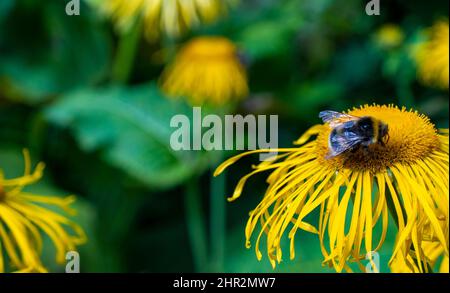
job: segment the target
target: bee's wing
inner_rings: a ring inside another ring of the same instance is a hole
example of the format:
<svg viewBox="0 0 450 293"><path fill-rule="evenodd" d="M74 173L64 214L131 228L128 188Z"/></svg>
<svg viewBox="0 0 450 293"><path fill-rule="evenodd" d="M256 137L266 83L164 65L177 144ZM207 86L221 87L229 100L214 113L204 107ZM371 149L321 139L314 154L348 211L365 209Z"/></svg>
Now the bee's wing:
<svg viewBox="0 0 450 293"><path fill-rule="evenodd" d="M322 119L324 123L329 123L330 128L334 128L346 122L351 121L357 120L361 117L358 117L334 111L323 111L319 113L319 118L321 118Z"/></svg>
<svg viewBox="0 0 450 293"><path fill-rule="evenodd" d="M341 154L346 151L354 149L357 146L363 141L363 138L354 133L351 135L344 136L340 135L337 135L330 137L330 151L327 157L328 158L334 157Z"/></svg>

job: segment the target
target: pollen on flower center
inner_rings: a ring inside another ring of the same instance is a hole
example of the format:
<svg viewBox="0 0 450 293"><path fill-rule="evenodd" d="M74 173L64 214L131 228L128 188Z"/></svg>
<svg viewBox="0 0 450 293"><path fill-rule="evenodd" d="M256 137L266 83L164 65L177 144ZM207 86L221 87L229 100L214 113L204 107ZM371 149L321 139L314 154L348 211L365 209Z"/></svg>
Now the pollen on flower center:
<svg viewBox="0 0 450 293"><path fill-rule="evenodd" d="M387 124L389 128L389 139L385 146L378 144L370 145L368 150L359 149L354 152L347 152L331 159L327 159L328 149L328 139L331 129L325 125L323 130L318 136L316 146L319 160L337 169L368 170L375 172L383 171L396 163L410 164L426 157L433 151L439 148L440 144L436 129L426 116L410 111L392 106L366 106L348 111L348 114L359 117L366 116L371 116Z"/></svg>

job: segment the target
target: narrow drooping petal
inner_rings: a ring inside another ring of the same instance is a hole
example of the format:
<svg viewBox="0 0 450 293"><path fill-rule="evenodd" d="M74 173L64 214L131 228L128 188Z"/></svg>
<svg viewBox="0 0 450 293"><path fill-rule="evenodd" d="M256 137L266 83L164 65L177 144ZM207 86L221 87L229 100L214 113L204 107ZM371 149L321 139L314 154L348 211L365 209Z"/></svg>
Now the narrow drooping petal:
<svg viewBox="0 0 450 293"><path fill-rule="evenodd" d="M24 150L25 164L25 171L22 177L11 179L5 179L0 171L0 272L6 271L8 262L10 265L8 271L29 272L46 272L47 270L41 262L41 256L43 243L42 234L48 235L56 250L55 262L64 264L66 252L76 250L77 246L83 244L86 240L85 233L81 227L61 213L55 211L55 208L67 214L74 215L75 211L70 207L75 199L74 195L64 198L36 195L22 191L24 187L40 180L43 174L44 164L39 163L32 173L30 160L28 152Z"/></svg>

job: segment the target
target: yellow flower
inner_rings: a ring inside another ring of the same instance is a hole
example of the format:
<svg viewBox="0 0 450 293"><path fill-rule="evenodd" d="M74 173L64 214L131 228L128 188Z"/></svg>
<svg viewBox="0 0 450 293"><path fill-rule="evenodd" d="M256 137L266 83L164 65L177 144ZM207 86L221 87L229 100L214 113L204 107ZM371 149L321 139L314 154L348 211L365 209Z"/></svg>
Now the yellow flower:
<svg viewBox="0 0 450 293"><path fill-rule="evenodd" d="M212 104L219 105L245 97L248 93L247 79L245 70L238 57L235 45L227 39L222 37L200 37L191 41L181 49L174 61L165 71L162 76L162 88L169 96L178 97L187 97L193 104L202 104L206 102Z"/></svg>
<svg viewBox="0 0 450 293"><path fill-rule="evenodd" d="M417 45L413 51L413 56L417 64L419 76L423 83L430 86L436 86L440 88L447 89L449 88L449 26L448 21L439 21L430 28L427 32L427 40Z"/></svg>
<svg viewBox="0 0 450 293"><path fill-rule="evenodd" d="M66 252L76 250L76 246L85 242L86 238L83 229L61 214L54 211L54 208L59 208L72 215L76 212L69 207L75 200L74 196L63 198L36 195L23 191L24 187L38 181L42 176L44 164L40 162L32 173L30 159L28 151L24 151L25 163L25 169L24 176L12 179L5 179L0 171L0 272L6 272L5 264L9 262L12 268L22 272L47 272L40 258L42 247L42 232L50 238L56 249L56 261L64 264ZM72 235L67 232L67 227L73 231Z"/></svg>
<svg viewBox="0 0 450 293"><path fill-rule="evenodd" d="M262 235L266 235L267 254L273 267L282 260L281 239L287 229L290 242L290 259L295 258L294 239L298 229L318 234L325 263L339 271L351 271L348 262L357 262L361 271L365 268L362 262L368 252L377 251L382 245L387 234L389 210L398 224L398 231L390 263L399 257L410 267L417 266L419 272L427 271L427 259L424 255L423 243L431 241L440 244L448 257L449 207L449 153L448 130L437 131L427 117L421 114L392 106L367 105L348 112L355 116L371 116L389 125L389 139L385 146L372 144L367 152L362 149L327 159L330 129L329 125L317 125L308 130L296 143L299 147L274 150L279 152L274 161L265 161L254 167L254 171L242 178L237 185L233 195L229 200L234 200L239 197L248 178L260 172L272 171L267 180L269 185L265 194L258 206L250 213L245 232L248 248L253 233L260 222L262 227L256 241L256 253L259 260L262 256L259 246ZM222 163L214 174L218 175L243 156L254 153L274 151L270 150L256 150L239 155ZM321 217L317 226L307 221L306 217L318 208ZM380 227L381 235L374 235L374 227ZM312 135L317 135L316 139L308 141Z"/></svg>
<svg viewBox="0 0 450 293"><path fill-rule="evenodd" d="M394 24L387 24L383 26L376 32L375 36L375 40L377 44L384 48L393 48L398 46L402 43L404 39L404 35L403 32L399 26Z"/></svg>
<svg viewBox="0 0 450 293"><path fill-rule="evenodd" d="M102 11L114 19L120 29L126 31L132 26L137 17L142 17L145 27L145 31L148 38L153 39L157 38L162 34L166 34L172 37L177 37L193 27L197 26L201 23L209 23L215 20L227 12L227 6L232 0L107 0L89 0L99 6Z"/></svg>

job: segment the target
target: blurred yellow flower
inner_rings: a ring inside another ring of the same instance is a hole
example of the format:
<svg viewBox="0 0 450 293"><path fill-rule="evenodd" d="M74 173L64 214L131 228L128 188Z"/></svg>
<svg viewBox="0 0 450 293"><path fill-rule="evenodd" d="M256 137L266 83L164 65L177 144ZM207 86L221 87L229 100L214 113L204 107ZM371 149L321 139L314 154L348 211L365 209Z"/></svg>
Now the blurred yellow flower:
<svg viewBox="0 0 450 293"><path fill-rule="evenodd" d="M120 29L126 31L132 26L137 17L142 17L144 23L146 35L149 39L157 39L162 33L172 37L177 37L193 27L197 26L201 23L210 23L226 13L229 3L237 0L107 0L89 0L99 6L104 13L114 19Z"/></svg>
<svg viewBox="0 0 450 293"><path fill-rule="evenodd" d="M419 76L423 83L430 86L434 86L445 89L449 89L449 26L448 21L439 21L428 30L426 34L426 40L416 46L413 51L413 56L417 64Z"/></svg>
<svg viewBox="0 0 450 293"><path fill-rule="evenodd" d="M398 25L392 24L386 24L381 27L375 34L375 40L377 44L384 48L392 48L397 47L403 42L404 38L404 34L402 30Z"/></svg>
<svg viewBox="0 0 450 293"><path fill-rule="evenodd" d="M54 211L54 208L59 208L70 215L76 212L69 207L75 200L74 196L63 198L36 195L23 191L24 187L38 181L43 175L44 163L39 163L32 173L29 152L24 150L25 164L24 176L12 179L5 179L0 170L0 272L6 272L5 263L11 263L11 269L21 272L47 272L41 261L42 239L41 231L49 237L55 246L56 250L56 262L62 264L65 260L66 253L75 249L79 245L86 241L86 237L82 228L64 216ZM68 228L72 230L73 235L69 234L66 230Z"/></svg>
<svg viewBox="0 0 450 293"><path fill-rule="evenodd" d="M221 105L234 100L238 100L245 97L248 93L248 88L245 68L241 63L239 59L237 49L233 43L227 39L222 37L199 37L191 41L183 47L176 57L173 63L167 67L161 78L161 84L162 88L169 96L178 97L186 97L194 104L200 104L207 103L217 105Z"/></svg>
<svg viewBox="0 0 450 293"><path fill-rule="evenodd" d="M253 233L260 222L261 228L256 241L256 253L259 260L262 256L259 246L262 235L266 234L267 255L273 267L282 260L281 238L288 228L290 243L290 259L295 257L294 239L298 228L319 235L324 262L339 272L343 270L351 271L348 262L356 262L361 270L365 269L364 264L366 253L376 251L383 245L388 227L388 213L391 212L398 225L398 231L390 263L399 258L410 267L416 266L419 272L427 271L427 259L423 247L424 241L434 241L442 247L444 254L448 257L449 205L449 151L448 130L438 131L425 115L392 106L367 105L348 112L355 116L371 116L389 124L389 138L385 146L374 144L369 147L369 151L359 150L327 159L330 129L329 125L317 125L308 130L296 143L299 147L274 150L256 150L233 157L220 165L215 172L216 177L240 158L254 153L279 151L274 161L264 161L254 167L254 171L242 178L237 185L233 195L229 200L234 200L239 197L248 178L261 172L272 171L267 180L269 185L265 194L258 206L251 212L245 231L248 248ZM307 216L317 209L321 210L318 226L308 222ZM381 227L381 235L374 235L374 227ZM312 135L317 135L317 139L307 142Z"/></svg>

